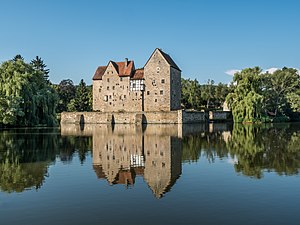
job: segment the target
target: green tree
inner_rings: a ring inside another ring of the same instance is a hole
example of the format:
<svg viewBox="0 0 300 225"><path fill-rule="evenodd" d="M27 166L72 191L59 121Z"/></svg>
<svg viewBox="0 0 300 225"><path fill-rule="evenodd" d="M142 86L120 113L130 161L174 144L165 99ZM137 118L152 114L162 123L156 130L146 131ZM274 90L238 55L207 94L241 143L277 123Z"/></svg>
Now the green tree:
<svg viewBox="0 0 300 225"><path fill-rule="evenodd" d="M208 79L207 83L204 85L202 85L202 89L201 94L202 94L201 96L205 103L207 109L209 108L213 108L216 106L214 105L215 99L215 91L214 80L212 80Z"/></svg>
<svg viewBox="0 0 300 225"><path fill-rule="evenodd" d="M49 69L47 69L47 65L45 65L42 59L38 56L36 56L36 58L31 61L31 64L36 71L40 71L43 75L43 76L46 81L50 81L48 80L49 78Z"/></svg>
<svg viewBox="0 0 300 225"><path fill-rule="evenodd" d="M72 80L68 79L64 79L66 80L62 80L56 88L57 88L57 92L59 97L59 100L57 108L57 112L69 111L68 110L68 105L71 101L71 100L75 98L76 90L76 88Z"/></svg>
<svg viewBox="0 0 300 225"><path fill-rule="evenodd" d="M55 90L44 80L43 74L40 70L36 70L32 65L27 63L20 57L16 55L15 59L4 62L0 65L0 95L2 99L1 102L2 106L5 106L1 115L1 117L7 117L8 112L12 111L11 118L5 121L2 118L1 124L21 126L28 126L43 125L52 126L56 125L56 116L55 112L57 97Z"/></svg>
<svg viewBox="0 0 300 225"><path fill-rule="evenodd" d="M292 109L297 110L297 103L299 98L300 80L297 69L289 68L284 67L282 70L278 70L271 74L267 73L263 75L264 85L263 89L264 91L264 103L266 112L271 112L275 117L279 115L280 116L289 116L289 112L292 104Z"/></svg>
<svg viewBox="0 0 300 225"><path fill-rule="evenodd" d="M184 108L187 109L194 109L199 110L201 107L201 88L199 82L195 79L196 80L184 79L182 77L182 97L181 102Z"/></svg>
<svg viewBox="0 0 300 225"><path fill-rule="evenodd" d="M254 122L262 118L263 107L263 99L262 90L261 86L262 86L261 70L258 66L253 68L249 68L245 69L240 72L236 73L234 76L233 82L235 83L233 92L227 95L226 100L232 110L233 118L235 122Z"/></svg>
<svg viewBox="0 0 300 225"><path fill-rule="evenodd" d="M76 90L75 98L71 100L69 104L68 105L68 111L76 111L80 112L87 111L91 111L92 107L91 104L90 95L90 91L83 79L82 78Z"/></svg>

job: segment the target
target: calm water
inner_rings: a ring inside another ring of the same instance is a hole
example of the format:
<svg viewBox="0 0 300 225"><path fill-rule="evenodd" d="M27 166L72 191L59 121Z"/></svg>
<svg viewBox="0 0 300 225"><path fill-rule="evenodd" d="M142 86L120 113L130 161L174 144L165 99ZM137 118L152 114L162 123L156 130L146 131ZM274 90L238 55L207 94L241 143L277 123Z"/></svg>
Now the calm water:
<svg viewBox="0 0 300 225"><path fill-rule="evenodd" d="M105 125L79 127L74 125L65 126L60 129L17 129L0 131L0 225L12 224L29 225L38 224L150 224L278 224L300 224L300 179L299 175L300 159L300 124L290 124L250 126L219 124L202 125L192 126L160 125L149 125L145 127L128 125L109 126Z"/></svg>

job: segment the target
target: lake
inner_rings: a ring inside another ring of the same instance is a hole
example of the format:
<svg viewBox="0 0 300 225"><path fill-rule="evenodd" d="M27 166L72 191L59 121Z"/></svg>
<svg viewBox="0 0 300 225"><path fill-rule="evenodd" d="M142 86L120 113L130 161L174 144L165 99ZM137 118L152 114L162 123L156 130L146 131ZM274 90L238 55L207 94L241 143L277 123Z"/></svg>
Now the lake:
<svg viewBox="0 0 300 225"><path fill-rule="evenodd" d="M65 125L60 128L20 129L0 130L0 225L17 224L23 225L46 224L151 224L260 224L300 224L300 179L299 175L300 161L300 124L270 124L264 125L216 124L180 125L93 125Z"/></svg>

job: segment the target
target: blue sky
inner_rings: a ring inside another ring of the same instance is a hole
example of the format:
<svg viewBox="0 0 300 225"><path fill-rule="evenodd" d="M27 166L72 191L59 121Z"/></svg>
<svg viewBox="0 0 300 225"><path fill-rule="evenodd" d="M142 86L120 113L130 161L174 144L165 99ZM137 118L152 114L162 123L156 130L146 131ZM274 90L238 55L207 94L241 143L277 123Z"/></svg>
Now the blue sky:
<svg viewBox="0 0 300 225"><path fill-rule="evenodd" d="M171 56L182 70L182 77L196 79L203 83L209 79L227 83L233 79L224 72L231 70L259 66L264 69L273 68L289 67L300 68L300 1L294 0L264 0L238 1L194 0L150 0L102 1L76 0L70 1L62 0L42 1L0 0L0 62L13 58L17 54L21 54L28 62L37 55L41 57L50 69L50 80L55 83L59 83L63 79L71 79L77 84L82 77L89 85L97 66L106 65L109 60L122 61L126 57L135 61L136 67L143 67L145 63L155 48L159 47Z"/></svg>

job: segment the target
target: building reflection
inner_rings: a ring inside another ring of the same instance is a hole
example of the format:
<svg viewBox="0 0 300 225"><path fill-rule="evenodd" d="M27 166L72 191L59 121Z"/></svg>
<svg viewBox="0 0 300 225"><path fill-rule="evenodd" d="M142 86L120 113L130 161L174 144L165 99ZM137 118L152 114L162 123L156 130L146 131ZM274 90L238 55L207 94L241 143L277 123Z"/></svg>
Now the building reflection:
<svg viewBox="0 0 300 225"><path fill-rule="evenodd" d="M156 198L161 198L174 184L181 173L182 142L178 135L178 130L176 125L163 125L149 126L145 127L132 125L115 125L114 129L109 126L98 126L93 129L93 167L99 179L106 179L112 185L117 184L134 185L136 176L143 176L145 181L152 191Z"/></svg>

